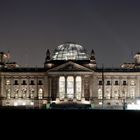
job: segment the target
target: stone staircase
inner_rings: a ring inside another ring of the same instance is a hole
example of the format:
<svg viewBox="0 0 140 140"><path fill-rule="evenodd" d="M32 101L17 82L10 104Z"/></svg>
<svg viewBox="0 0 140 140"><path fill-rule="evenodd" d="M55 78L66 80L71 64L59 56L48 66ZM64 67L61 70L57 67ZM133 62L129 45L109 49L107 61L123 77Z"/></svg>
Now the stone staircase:
<svg viewBox="0 0 140 140"><path fill-rule="evenodd" d="M58 104L52 103L50 106L51 109L90 109L91 107L91 105L89 104L83 104L77 103L70 102L66 103L62 103Z"/></svg>

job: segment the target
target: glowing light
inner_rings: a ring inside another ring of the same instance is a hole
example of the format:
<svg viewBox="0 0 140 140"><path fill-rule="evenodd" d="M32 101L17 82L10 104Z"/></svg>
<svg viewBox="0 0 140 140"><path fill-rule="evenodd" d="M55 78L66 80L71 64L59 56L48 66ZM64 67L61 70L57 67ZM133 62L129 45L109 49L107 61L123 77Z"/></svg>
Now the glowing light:
<svg viewBox="0 0 140 140"><path fill-rule="evenodd" d="M84 59L85 60L89 60L89 58L84 48L80 45L73 43L64 43L66 44L59 45L55 50L52 57L53 60L73 60L77 59L75 60L80 60Z"/></svg>
<svg viewBox="0 0 140 140"><path fill-rule="evenodd" d="M99 102L99 105L102 105L102 102Z"/></svg>
<svg viewBox="0 0 140 140"><path fill-rule="evenodd" d="M136 104L132 103L133 104L128 104L127 107L128 110L140 110L140 104Z"/></svg>
<svg viewBox="0 0 140 140"><path fill-rule="evenodd" d="M14 106L18 106L18 103L16 102L14 102Z"/></svg>
<svg viewBox="0 0 140 140"><path fill-rule="evenodd" d="M27 104L24 102L21 104L24 106Z"/></svg>
<svg viewBox="0 0 140 140"><path fill-rule="evenodd" d="M137 100L137 104L140 105L140 100Z"/></svg>
<svg viewBox="0 0 140 140"><path fill-rule="evenodd" d="M31 102L30 105L34 105L34 102Z"/></svg>
<svg viewBox="0 0 140 140"><path fill-rule="evenodd" d="M86 100L82 101L83 104L90 104L90 101L84 101Z"/></svg>

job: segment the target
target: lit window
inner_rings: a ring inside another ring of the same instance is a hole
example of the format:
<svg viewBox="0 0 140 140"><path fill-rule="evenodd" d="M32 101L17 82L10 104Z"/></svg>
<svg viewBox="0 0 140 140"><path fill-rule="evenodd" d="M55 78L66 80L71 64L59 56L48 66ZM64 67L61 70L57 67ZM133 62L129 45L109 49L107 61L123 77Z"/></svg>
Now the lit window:
<svg viewBox="0 0 140 140"><path fill-rule="evenodd" d="M6 80L6 85L10 85L10 80Z"/></svg>
<svg viewBox="0 0 140 140"><path fill-rule="evenodd" d="M38 92L38 98L41 99L43 98L43 89L41 87Z"/></svg>
<svg viewBox="0 0 140 140"><path fill-rule="evenodd" d="M102 99L102 89L98 89L98 99Z"/></svg>
<svg viewBox="0 0 140 140"><path fill-rule="evenodd" d="M22 90L22 94L23 98L26 98L27 97L26 92L27 94L27 89L25 88L23 89Z"/></svg>
<svg viewBox="0 0 140 140"><path fill-rule="evenodd" d="M59 79L59 96L60 100L64 99L65 93L65 77L61 76Z"/></svg>
<svg viewBox="0 0 140 140"><path fill-rule="evenodd" d="M71 99L73 98L74 94L74 80L73 76L68 76L67 79L67 97Z"/></svg>
<svg viewBox="0 0 140 140"><path fill-rule="evenodd" d="M10 89L7 89L7 99L10 99L11 97L10 93Z"/></svg>
<svg viewBox="0 0 140 140"><path fill-rule="evenodd" d="M131 80L130 85L133 86L135 85L135 81L133 80Z"/></svg>
<svg viewBox="0 0 140 140"><path fill-rule="evenodd" d="M39 90L39 93L43 93L43 89L41 87Z"/></svg>
<svg viewBox="0 0 140 140"><path fill-rule="evenodd" d="M82 83L81 84L82 79L81 81L81 76L77 76L76 79L76 97L79 101L81 99L81 95L82 89L81 85Z"/></svg>
<svg viewBox="0 0 140 140"><path fill-rule="evenodd" d="M122 92L122 97L125 98L126 98L127 91L125 90L127 89L123 89Z"/></svg>
<svg viewBox="0 0 140 140"><path fill-rule="evenodd" d="M15 98L19 98L18 97L19 90L17 89L15 89Z"/></svg>
<svg viewBox="0 0 140 140"><path fill-rule="evenodd" d="M31 89L30 97L33 98L34 98L34 91L35 93L34 89Z"/></svg>
<svg viewBox="0 0 140 140"><path fill-rule="evenodd" d="M18 98L18 94L16 92L15 97L16 98Z"/></svg>

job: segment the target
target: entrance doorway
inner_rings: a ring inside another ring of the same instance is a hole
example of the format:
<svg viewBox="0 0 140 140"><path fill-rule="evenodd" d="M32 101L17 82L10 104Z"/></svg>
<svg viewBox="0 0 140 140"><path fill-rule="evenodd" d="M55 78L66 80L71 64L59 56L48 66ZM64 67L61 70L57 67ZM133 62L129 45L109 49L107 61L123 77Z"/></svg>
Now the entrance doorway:
<svg viewBox="0 0 140 140"><path fill-rule="evenodd" d="M64 98L67 98L69 100L73 100L75 97L77 100L81 100L82 88L82 81L81 76L75 76L77 77L71 76L66 76L68 77L60 76L59 79L59 98L60 100L64 100Z"/></svg>

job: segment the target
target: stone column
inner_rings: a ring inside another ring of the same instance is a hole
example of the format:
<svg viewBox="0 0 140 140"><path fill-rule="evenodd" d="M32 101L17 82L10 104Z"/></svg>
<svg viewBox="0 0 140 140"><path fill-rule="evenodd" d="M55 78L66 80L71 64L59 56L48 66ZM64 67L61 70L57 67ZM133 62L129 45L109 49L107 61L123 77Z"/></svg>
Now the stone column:
<svg viewBox="0 0 140 140"><path fill-rule="evenodd" d="M52 87L51 89L52 85L52 80L50 76L49 81L49 98L51 101L51 97L52 91L51 93Z"/></svg>
<svg viewBox="0 0 140 140"><path fill-rule="evenodd" d="M67 76L65 76L65 98L64 96L65 99L63 100L67 101Z"/></svg>
<svg viewBox="0 0 140 140"><path fill-rule="evenodd" d="M74 100L76 97L76 76L74 76Z"/></svg>
<svg viewBox="0 0 140 140"><path fill-rule="evenodd" d="M48 96L48 84L49 86L48 81L48 76L45 75L44 80L44 97L47 98Z"/></svg>
<svg viewBox="0 0 140 140"><path fill-rule="evenodd" d="M60 101L59 98L59 75L57 78L57 90L56 88L57 92L56 95L57 93L56 97L56 101Z"/></svg>
<svg viewBox="0 0 140 140"><path fill-rule="evenodd" d="M1 97L5 97L5 83L4 76L1 76Z"/></svg>
<svg viewBox="0 0 140 140"><path fill-rule="evenodd" d="M89 96L91 96L88 98L92 99L93 95L93 86L94 82L93 77L94 79L93 75L90 75L89 80L89 82L90 86L89 84L90 92ZM91 78L90 79L90 77L91 77Z"/></svg>
<svg viewBox="0 0 140 140"><path fill-rule="evenodd" d="M137 76L136 83L136 95L134 96L139 97L140 95L140 76Z"/></svg>
<svg viewBox="0 0 140 140"><path fill-rule="evenodd" d="M82 92L81 95L82 93L81 98L84 102L85 99L84 94L84 82L85 78L86 77L82 76Z"/></svg>

